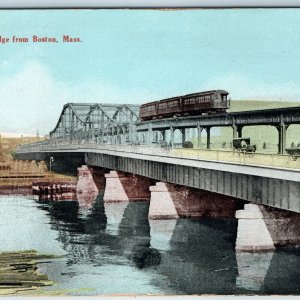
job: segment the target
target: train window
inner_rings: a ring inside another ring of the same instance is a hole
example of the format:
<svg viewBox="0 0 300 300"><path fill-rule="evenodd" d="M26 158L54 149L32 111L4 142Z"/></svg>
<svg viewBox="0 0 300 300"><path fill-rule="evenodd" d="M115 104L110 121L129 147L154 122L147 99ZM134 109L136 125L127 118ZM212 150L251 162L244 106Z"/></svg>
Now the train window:
<svg viewBox="0 0 300 300"><path fill-rule="evenodd" d="M176 101L172 101L168 102L168 107L172 107L176 106Z"/></svg>

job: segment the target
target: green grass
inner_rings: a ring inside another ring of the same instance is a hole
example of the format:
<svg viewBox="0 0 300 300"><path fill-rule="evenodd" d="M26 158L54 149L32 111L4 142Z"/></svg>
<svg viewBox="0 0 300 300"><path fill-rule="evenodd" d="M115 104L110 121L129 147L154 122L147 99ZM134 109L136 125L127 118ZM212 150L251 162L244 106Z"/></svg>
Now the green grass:
<svg viewBox="0 0 300 300"><path fill-rule="evenodd" d="M275 101L255 100L232 100L231 102L231 106L228 112L246 111L253 110L258 110L265 109L280 108L289 107L300 106L300 102L297 102Z"/></svg>

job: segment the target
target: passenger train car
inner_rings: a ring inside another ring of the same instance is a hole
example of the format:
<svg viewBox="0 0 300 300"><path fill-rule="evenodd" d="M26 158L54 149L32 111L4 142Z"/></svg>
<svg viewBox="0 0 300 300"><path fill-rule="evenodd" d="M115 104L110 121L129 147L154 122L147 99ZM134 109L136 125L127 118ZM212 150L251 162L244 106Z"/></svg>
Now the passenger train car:
<svg viewBox="0 0 300 300"><path fill-rule="evenodd" d="M141 121L151 120L152 119L192 115L211 114L226 112L230 105L230 102L228 98L228 92L224 90L213 90L204 92L196 93L165 99L158 101L148 103L141 105L139 113L139 117Z"/></svg>

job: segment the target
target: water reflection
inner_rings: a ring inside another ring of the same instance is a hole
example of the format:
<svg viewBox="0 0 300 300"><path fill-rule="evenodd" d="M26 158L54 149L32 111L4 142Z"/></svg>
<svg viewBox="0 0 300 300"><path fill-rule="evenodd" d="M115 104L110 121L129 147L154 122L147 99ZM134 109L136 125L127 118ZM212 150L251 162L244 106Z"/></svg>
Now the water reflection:
<svg viewBox="0 0 300 300"><path fill-rule="evenodd" d="M106 214L107 222L107 230L110 234L114 235L118 235L119 230L119 226L121 222L126 208L129 203L128 201L123 201L125 202L116 202L118 203L112 202L104 202L105 216Z"/></svg>
<svg viewBox="0 0 300 300"><path fill-rule="evenodd" d="M151 249L150 240L150 229L148 219L148 215L149 203L145 202L140 203L136 202L131 202L127 204L118 227L112 235L110 227L107 231L107 220L103 198L103 193L99 193L91 209L83 216L79 207L78 201L55 201L49 202L49 210L52 229L59 231L58 240L63 243L63 247L68 253L68 264L83 262L81 261L97 263L95 260L103 250L108 250L110 255L124 256L132 262L136 267L142 268L159 263L159 253L155 249Z"/></svg>
<svg viewBox="0 0 300 300"><path fill-rule="evenodd" d="M177 219L159 220L151 220L153 219L149 220L151 236L151 246L157 249L165 251L170 249L170 242L173 235L173 233L177 223Z"/></svg>
<svg viewBox="0 0 300 300"><path fill-rule="evenodd" d="M260 291L260 290L264 283L265 278L269 269L274 252L272 250L271 252L259 253L244 253L240 252L236 253L237 262L238 266L238 274L236 282L236 285L241 288L252 291Z"/></svg>
<svg viewBox="0 0 300 300"><path fill-rule="evenodd" d="M249 253L235 253L235 242L237 230L237 221L233 219L216 220L202 219L152 220L149 224L148 216L149 202L109 203L103 203L103 193L99 193L90 209L83 208L78 201L51 201L48 206L51 228L59 233L57 239L67 253L66 266L59 266L60 274L55 276L67 276L74 279L80 276L86 280L93 277L95 281L106 281L115 274L117 282L124 280L122 290L128 292L134 290L137 295L141 290L158 294L249 294L294 293L298 291L299 281L299 255L278 252L257 254ZM105 289L111 294L118 293L118 286L106 286L97 287L98 295ZM146 276L151 284L134 286L132 280L137 282ZM283 268L288 264L292 271L288 272ZM40 209L45 209L45 205L40 205ZM282 281L277 284L277 277ZM284 262L288 256L288 263ZM126 278L132 276L131 280Z"/></svg>
<svg viewBox="0 0 300 300"><path fill-rule="evenodd" d="M261 293L266 294L275 294L296 295L300 295L300 249L291 249L283 249L279 251L278 250L274 252L272 259L265 278L264 283L261 289Z"/></svg>
<svg viewBox="0 0 300 300"><path fill-rule="evenodd" d="M166 275L171 283L179 291L184 294L233 294L238 293L235 283L237 268L234 249L234 238L236 234L236 220L208 220L178 219L170 243L170 250L163 253L159 272Z"/></svg>
<svg viewBox="0 0 300 300"><path fill-rule="evenodd" d="M119 245L125 255L134 263L137 268L141 269L160 264L160 253L155 249L151 247L150 228L148 218L149 202L129 202L126 208L121 222L119 226L119 232L118 236L119 240Z"/></svg>

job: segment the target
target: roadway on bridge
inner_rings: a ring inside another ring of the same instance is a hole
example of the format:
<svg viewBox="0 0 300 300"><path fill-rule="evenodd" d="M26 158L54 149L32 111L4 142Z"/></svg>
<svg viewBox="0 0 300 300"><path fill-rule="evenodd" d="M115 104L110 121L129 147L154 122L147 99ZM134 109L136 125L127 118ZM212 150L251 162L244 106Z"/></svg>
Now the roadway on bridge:
<svg viewBox="0 0 300 300"><path fill-rule="evenodd" d="M285 179L295 181L300 181L300 158L293 158L288 155L253 153L250 154L237 151L190 149L179 148L175 149L169 148L153 147L130 145L118 145L87 143L82 144L67 144L23 145L16 151L20 153L33 152L83 152L87 153L91 152L107 154L146 160L165 162L182 165L193 166L200 165L205 168L233 172L237 172L243 174L256 175L281 179Z"/></svg>

